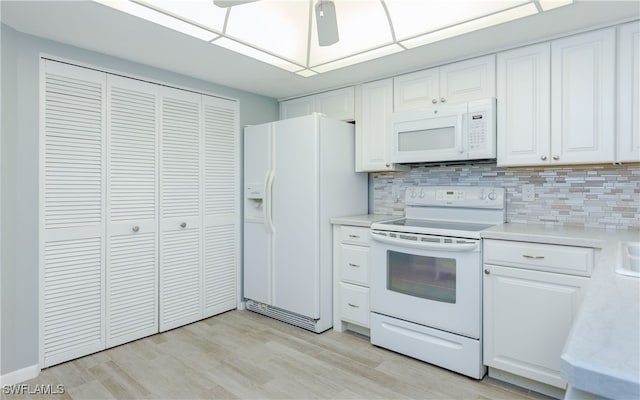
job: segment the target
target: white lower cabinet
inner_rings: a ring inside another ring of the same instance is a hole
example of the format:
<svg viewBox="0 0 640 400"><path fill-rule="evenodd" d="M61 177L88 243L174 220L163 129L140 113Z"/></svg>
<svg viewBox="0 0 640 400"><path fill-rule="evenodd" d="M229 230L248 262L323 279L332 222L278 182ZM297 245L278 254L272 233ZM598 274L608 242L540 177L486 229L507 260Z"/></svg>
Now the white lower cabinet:
<svg viewBox="0 0 640 400"><path fill-rule="evenodd" d="M370 309L369 304L369 240L370 232L369 228L344 225L334 225L333 237L334 269L334 330L341 331L348 329L361 333L368 334Z"/></svg>
<svg viewBox="0 0 640 400"><path fill-rule="evenodd" d="M560 377L560 358L563 347L579 308L589 278L565 273L547 272L555 266L561 268L565 267L564 261L579 254L587 257L587 263L593 262L594 252L591 248L551 245L544 245L484 239L483 317L483 363L492 368L562 389L566 388L566 382ZM576 268L578 274L586 274L590 267L585 266L582 270ZM490 264L487 260L497 261L504 265ZM546 271L536 270L538 262ZM519 251L513 251L514 245Z"/></svg>

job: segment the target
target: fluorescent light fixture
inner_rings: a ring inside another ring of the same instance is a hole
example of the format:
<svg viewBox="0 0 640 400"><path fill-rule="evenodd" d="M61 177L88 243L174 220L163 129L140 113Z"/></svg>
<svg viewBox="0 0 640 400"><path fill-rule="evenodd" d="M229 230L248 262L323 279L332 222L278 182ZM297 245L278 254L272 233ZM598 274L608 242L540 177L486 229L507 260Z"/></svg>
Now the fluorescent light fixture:
<svg viewBox="0 0 640 400"><path fill-rule="evenodd" d="M296 74L301 76L304 77L308 77L313 76L318 74L318 73L310 69L303 69L305 70L297 71Z"/></svg>
<svg viewBox="0 0 640 400"><path fill-rule="evenodd" d="M399 52L403 50L403 48L395 43L387 46L365 52L321 65L310 67L319 73L327 72L333 70L356 64Z"/></svg>
<svg viewBox="0 0 640 400"><path fill-rule="evenodd" d="M501 12L453 26L400 42L404 46L408 48L413 48L478 30L521 18L538 13L537 7L533 3L529 3L522 6L503 11Z"/></svg>
<svg viewBox="0 0 640 400"><path fill-rule="evenodd" d="M352 65L489 27L574 3L569 0L384 0L235 0L93 0L101 4L219 46L304 77L308 77Z"/></svg>
<svg viewBox="0 0 640 400"><path fill-rule="evenodd" d="M210 41L219 37L219 35L208 30L201 28L165 14L135 3L130 1L114 0L93 0L96 2L129 14L149 21L205 41Z"/></svg>
<svg viewBox="0 0 640 400"><path fill-rule="evenodd" d="M543 11L546 11L560 7L572 4L574 0L537 0L540 5Z"/></svg>
<svg viewBox="0 0 640 400"><path fill-rule="evenodd" d="M233 51L269 64L286 70L290 72L296 72L305 66L298 65L285 60L265 52L225 37L220 37L220 38L210 43Z"/></svg>

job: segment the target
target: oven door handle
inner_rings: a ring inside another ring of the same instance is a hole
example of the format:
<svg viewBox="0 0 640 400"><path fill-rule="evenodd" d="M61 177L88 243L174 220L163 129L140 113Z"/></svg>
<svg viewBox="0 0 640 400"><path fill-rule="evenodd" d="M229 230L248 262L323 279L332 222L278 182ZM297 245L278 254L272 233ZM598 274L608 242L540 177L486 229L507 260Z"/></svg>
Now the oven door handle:
<svg viewBox="0 0 640 400"><path fill-rule="evenodd" d="M457 252L474 251L478 246L478 242L471 243L457 244L453 243L449 244L441 243L417 242L407 240L390 238L375 232L371 232L371 237L375 240L383 243L406 247L429 250L435 250Z"/></svg>

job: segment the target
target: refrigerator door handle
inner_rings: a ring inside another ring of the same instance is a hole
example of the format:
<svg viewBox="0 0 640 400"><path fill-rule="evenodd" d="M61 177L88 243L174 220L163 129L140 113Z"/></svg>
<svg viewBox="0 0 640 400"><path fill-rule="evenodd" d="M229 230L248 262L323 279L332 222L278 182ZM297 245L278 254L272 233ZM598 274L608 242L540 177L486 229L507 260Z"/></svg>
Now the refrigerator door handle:
<svg viewBox="0 0 640 400"><path fill-rule="evenodd" d="M264 207L265 219L265 225L270 233L274 233L274 229L272 217L272 203L273 183L275 176L272 170L268 175L266 180L265 201Z"/></svg>

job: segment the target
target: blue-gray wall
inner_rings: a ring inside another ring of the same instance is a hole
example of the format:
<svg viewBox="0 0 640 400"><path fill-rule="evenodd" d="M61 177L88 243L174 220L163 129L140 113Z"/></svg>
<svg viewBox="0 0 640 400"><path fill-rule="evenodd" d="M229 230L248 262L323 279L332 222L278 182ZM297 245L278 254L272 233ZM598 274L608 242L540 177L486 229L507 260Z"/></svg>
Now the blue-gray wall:
<svg viewBox="0 0 640 400"><path fill-rule="evenodd" d="M278 102L274 99L191 78L170 72L28 35L16 31L5 25L1 26L1 80L2 110L0 170L1 212L1 303L1 375L38 364L38 177L39 58L42 53L96 66L131 75L232 98L240 100L240 126L268 122L278 119Z"/></svg>

